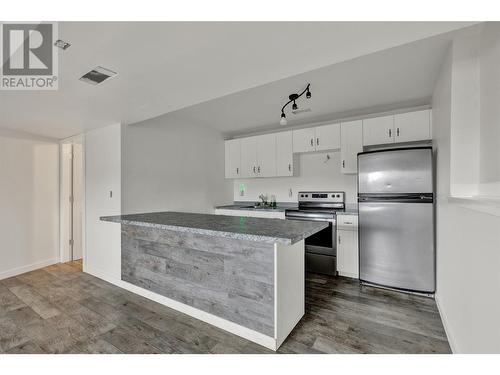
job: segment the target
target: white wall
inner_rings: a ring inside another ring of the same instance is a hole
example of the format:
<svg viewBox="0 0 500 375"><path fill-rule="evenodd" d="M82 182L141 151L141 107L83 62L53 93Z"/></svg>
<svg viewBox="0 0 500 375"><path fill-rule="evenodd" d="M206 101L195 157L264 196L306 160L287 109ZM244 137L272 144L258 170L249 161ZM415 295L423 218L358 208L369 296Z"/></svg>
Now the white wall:
<svg viewBox="0 0 500 375"><path fill-rule="evenodd" d="M123 195L122 206L124 213L163 211L213 212L213 207L232 202L232 181L224 179L224 141L221 133L206 127L198 126L175 117L175 114L169 114L122 128L123 149L122 182Z"/></svg>
<svg viewBox="0 0 500 375"><path fill-rule="evenodd" d="M273 193L279 202L297 202L297 195L298 191L316 190L327 190L346 191L346 203L355 203L357 200L357 175L345 175L340 173L340 151L333 152L309 153L299 154L299 172L297 176L293 177L265 178L241 179L235 180L233 186L233 195L235 201L259 201L259 194L267 194L269 199ZM244 196L240 196L240 186L242 183L245 188L245 192ZM289 189L292 189L292 196L289 195ZM330 160L326 161L328 155L330 156Z"/></svg>
<svg viewBox="0 0 500 375"><path fill-rule="evenodd" d="M437 246L437 280L436 299L453 351L459 353L500 353L500 267L500 217L472 209L459 200L450 197L450 181L454 180L450 173L450 165L455 154L451 152L454 139L457 135L453 130L459 120L453 116L453 95L464 96L461 84L453 85L459 69L454 69L456 63L460 66L462 62L454 60L453 56L458 56L450 50L436 83L433 99L433 136L437 160L437 202L436 206ZM460 111L472 111L464 114L469 118L476 118L476 107L474 102L469 106L464 102ZM473 97L477 96L478 92L468 92ZM477 126L473 139L479 135ZM495 147L500 149L500 142L496 142ZM462 150L464 156L468 156L466 150ZM500 96L493 99L498 103ZM500 65L500 58L495 64ZM483 74L482 80L487 79ZM469 125L474 127L477 123Z"/></svg>
<svg viewBox="0 0 500 375"><path fill-rule="evenodd" d="M0 279L15 275L58 262L59 245L59 145L55 141L19 134L9 131L0 131L0 237L2 241L0 248Z"/></svg>
<svg viewBox="0 0 500 375"><path fill-rule="evenodd" d="M481 85L480 94L481 101L480 106L481 129L480 144L480 177L479 194L485 196L496 196L500 198L500 109L499 101L500 99L500 71L499 67L500 57L500 22L492 22L484 25L482 32L480 55L480 71L481 77L480 81Z"/></svg>
<svg viewBox="0 0 500 375"><path fill-rule="evenodd" d="M85 136L85 168L86 242L84 261L84 271L103 278L121 279L121 229L119 224L100 221L100 216L121 215L121 124L115 124L102 128L87 132ZM109 195L112 190L112 197Z"/></svg>

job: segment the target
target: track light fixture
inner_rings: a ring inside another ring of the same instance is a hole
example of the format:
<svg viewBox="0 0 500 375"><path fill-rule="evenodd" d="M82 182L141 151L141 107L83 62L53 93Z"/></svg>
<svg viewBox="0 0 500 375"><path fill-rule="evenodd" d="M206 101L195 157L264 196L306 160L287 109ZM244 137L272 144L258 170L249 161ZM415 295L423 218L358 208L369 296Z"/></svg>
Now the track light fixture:
<svg viewBox="0 0 500 375"><path fill-rule="evenodd" d="M311 84L307 84L307 87L299 94L296 93L289 95L289 101L283 106L281 110L281 114L280 125L287 125L287 121L286 116L284 111L287 106L291 103L293 102L292 109L292 110L296 110L298 109L298 105L296 104L296 100L301 97L305 92L306 94L306 98L309 99L311 98L310 85Z"/></svg>

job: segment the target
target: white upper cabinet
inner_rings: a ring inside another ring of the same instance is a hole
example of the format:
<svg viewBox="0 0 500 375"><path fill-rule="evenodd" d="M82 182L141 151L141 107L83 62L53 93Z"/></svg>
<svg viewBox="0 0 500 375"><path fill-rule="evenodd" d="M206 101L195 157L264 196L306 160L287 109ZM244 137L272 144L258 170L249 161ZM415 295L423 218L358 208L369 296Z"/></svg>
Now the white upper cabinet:
<svg viewBox="0 0 500 375"><path fill-rule="evenodd" d="M276 134L276 162L277 176L292 176L294 171L293 154L293 138L292 131L285 132L281 132Z"/></svg>
<svg viewBox="0 0 500 375"><path fill-rule="evenodd" d="M276 176L276 134L267 134L265 135L257 136L256 138L257 170L257 175L260 177L271 177Z"/></svg>
<svg viewBox="0 0 500 375"><path fill-rule="evenodd" d="M233 140L229 140L225 141L225 178L236 178L241 177L241 144L240 139L235 139Z"/></svg>
<svg viewBox="0 0 500 375"><path fill-rule="evenodd" d="M315 128L307 128L305 129L293 130L293 152L296 153L315 151Z"/></svg>
<svg viewBox="0 0 500 375"><path fill-rule="evenodd" d="M257 177L257 137L249 137L241 139L241 177Z"/></svg>
<svg viewBox="0 0 500 375"><path fill-rule="evenodd" d="M431 110L427 109L412 112L325 125L314 127L249 137L225 141L225 178L242 178L288 176L294 176L294 153L299 153L334 150L340 149L341 157L341 172L345 174L357 174L357 154L363 151L363 146L419 141L431 139L430 118Z"/></svg>
<svg viewBox="0 0 500 375"><path fill-rule="evenodd" d="M363 145L373 145L390 143L394 143L394 116L392 115L390 116L378 117L363 120Z"/></svg>
<svg viewBox="0 0 500 375"><path fill-rule="evenodd" d="M340 149L340 123L335 123L337 124L332 124L321 126L315 128L315 143L316 151L331 150Z"/></svg>
<svg viewBox="0 0 500 375"><path fill-rule="evenodd" d="M357 154L363 151L363 122L359 120L349 122L341 123L341 172L344 174L353 174L357 173Z"/></svg>
<svg viewBox="0 0 500 375"><path fill-rule="evenodd" d="M340 123L332 124L320 126L314 128L310 128L295 130L293 132L293 153L299 153L315 151L334 150L340 148Z"/></svg>
<svg viewBox="0 0 500 375"><path fill-rule="evenodd" d="M399 114L394 115L395 142L406 142L422 140L426 140L431 138L430 129L430 110L424 110L407 113Z"/></svg>

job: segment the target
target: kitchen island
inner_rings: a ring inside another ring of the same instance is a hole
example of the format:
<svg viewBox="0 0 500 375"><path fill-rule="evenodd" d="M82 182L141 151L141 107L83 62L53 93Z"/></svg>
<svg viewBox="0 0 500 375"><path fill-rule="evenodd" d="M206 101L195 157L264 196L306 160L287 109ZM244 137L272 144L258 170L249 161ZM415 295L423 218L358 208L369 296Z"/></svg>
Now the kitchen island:
<svg viewBox="0 0 500 375"><path fill-rule="evenodd" d="M105 217L100 220L121 223L121 277L123 281L165 297L161 302L176 309L274 350L278 348L304 314L305 301L304 290L304 239L326 227L327 223L175 212L157 212Z"/></svg>

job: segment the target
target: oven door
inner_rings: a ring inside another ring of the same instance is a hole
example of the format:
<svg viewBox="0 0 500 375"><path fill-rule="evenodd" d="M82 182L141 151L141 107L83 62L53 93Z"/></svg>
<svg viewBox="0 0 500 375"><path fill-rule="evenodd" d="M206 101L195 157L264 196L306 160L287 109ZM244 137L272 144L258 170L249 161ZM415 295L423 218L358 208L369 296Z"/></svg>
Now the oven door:
<svg viewBox="0 0 500 375"><path fill-rule="evenodd" d="M306 213L296 210L286 210L286 219L293 220L316 221L328 222L328 227L305 239L305 251L309 253L332 256L336 256L336 223L335 216L331 214L321 213L314 213L310 212Z"/></svg>
<svg viewBox="0 0 500 375"><path fill-rule="evenodd" d="M318 254L323 255L336 256L335 228L333 222L328 222L329 226L305 239L305 251L309 253Z"/></svg>

